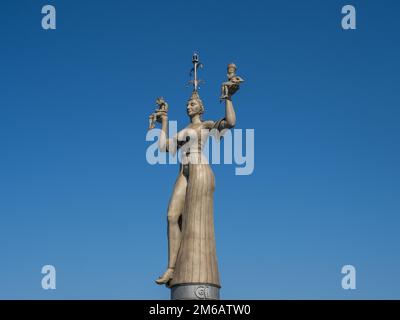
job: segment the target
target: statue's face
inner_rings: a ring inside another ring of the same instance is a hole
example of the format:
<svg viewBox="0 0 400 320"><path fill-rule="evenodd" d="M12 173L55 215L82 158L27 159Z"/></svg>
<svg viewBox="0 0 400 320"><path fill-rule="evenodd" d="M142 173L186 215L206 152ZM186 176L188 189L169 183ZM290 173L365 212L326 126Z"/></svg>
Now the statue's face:
<svg viewBox="0 0 400 320"><path fill-rule="evenodd" d="M235 73L235 71L236 71L234 67L229 67L228 69L228 73Z"/></svg>
<svg viewBox="0 0 400 320"><path fill-rule="evenodd" d="M202 112L202 108L200 104L197 100L193 99L192 99L188 101L187 106L187 113L190 117L196 115L196 114L200 114Z"/></svg>

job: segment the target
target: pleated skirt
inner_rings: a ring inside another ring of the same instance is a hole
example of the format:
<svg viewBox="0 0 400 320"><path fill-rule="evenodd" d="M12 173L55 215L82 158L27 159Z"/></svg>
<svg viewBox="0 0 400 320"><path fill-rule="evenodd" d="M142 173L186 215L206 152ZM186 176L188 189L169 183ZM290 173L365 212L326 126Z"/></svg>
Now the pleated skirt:
<svg viewBox="0 0 400 320"><path fill-rule="evenodd" d="M201 283L210 284L220 287L219 275L217 261L214 228L213 203L213 195L215 187L215 181L213 172L208 164L188 164L188 182L184 208L182 216L182 237L181 244L175 266L174 276L169 285Z"/></svg>

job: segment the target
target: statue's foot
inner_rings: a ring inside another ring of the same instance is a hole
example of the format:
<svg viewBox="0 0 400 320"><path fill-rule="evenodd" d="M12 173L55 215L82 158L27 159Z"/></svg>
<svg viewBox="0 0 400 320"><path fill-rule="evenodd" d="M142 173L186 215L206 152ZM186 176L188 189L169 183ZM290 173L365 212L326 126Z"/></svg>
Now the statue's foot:
<svg viewBox="0 0 400 320"><path fill-rule="evenodd" d="M160 278L154 281L159 285L166 284L173 278L174 269L170 268L168 268L166 272L160 277L158 277Z"/></svg>

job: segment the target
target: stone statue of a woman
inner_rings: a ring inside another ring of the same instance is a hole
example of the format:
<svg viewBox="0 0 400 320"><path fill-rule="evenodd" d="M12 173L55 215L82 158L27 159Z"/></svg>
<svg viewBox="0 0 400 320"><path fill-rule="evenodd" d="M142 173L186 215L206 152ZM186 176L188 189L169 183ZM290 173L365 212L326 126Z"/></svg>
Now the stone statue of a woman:
<svg viewBox="0 0 400 320"><path fill-rule="evenodd" d="M203 120L204 107L196 87L187 103L187 111L190 121L186 128L180 131L172 138L168 138L168 115L166 110L157 111L156 119L161 125L162 130L159 139L159 149L162 151L175 153L181 148L182 154L179 172L168 207L168 244L169 252L167 269L161 277L156 280L156 284L165 284L170 287L200 284L220 288L219 276L217 263L214 232L213 209L214 175L202 151L210 130L215 129L221 131L235 126L236 118L231 96L239 89L239 83L227 87L225 102L225 117L219 121Z"/></svg>

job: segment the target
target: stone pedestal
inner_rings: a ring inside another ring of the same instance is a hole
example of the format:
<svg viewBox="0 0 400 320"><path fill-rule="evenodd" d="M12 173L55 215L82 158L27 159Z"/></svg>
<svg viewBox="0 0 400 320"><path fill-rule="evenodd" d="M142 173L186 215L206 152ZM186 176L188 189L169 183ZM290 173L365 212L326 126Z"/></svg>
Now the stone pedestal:
<svg viewBox="0 0 400 320"><path fill-rule="evenodd" d="M219 291L219 287L211 284L179 284L171 287L171 300L220 300Z"/></svg>

